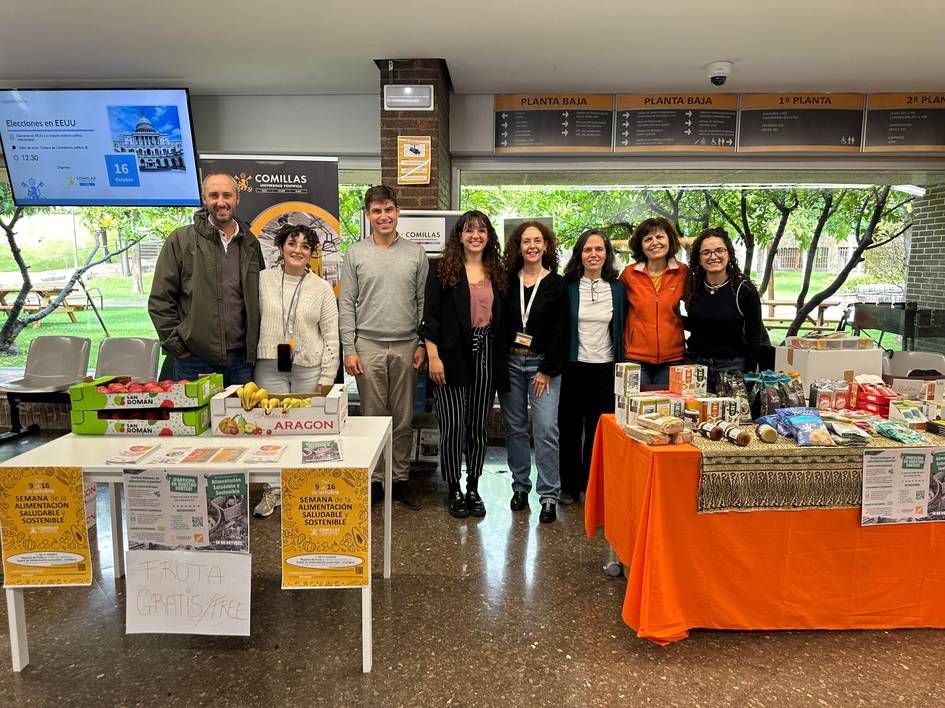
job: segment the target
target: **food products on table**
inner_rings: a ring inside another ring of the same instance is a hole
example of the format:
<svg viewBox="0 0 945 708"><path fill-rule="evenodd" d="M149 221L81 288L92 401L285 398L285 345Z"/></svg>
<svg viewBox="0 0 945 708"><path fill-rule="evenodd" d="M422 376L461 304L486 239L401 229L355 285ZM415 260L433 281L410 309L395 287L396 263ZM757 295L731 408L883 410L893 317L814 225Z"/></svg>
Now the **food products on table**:
<svg viewBox="0 0 945 708"><path fill-rule="evenodd" d="M648 445L665 445L670 443L670 436L652 429L633 424L628 424L624 426L624 432L628 437Z"/></svg>
<svg viewBox="0 0 945 708"><path fill-rule="evenodd" d="M685 429L677 433L670 435L671 444L676 444L691 443L694 435L692 430L688 429Z"/></svg>
<svg viewBox="0 0 945 708"><path fill-rule="evenodd" d="M703 437L715 441L720 440L723 436L723 431L713 422L706 421L698 424L695 431Z"/></svg>
<svg viewBox="0 0 945 708"><path fill-rule="evenodd" d="M834 420L826 421L826 425L832 436L835 443L840 446L864 446L868 444L871 437L869 433L857 425Z"/></svg>
<svg viewBox="0 0 945 708"><path fill-rule="evenodd" d="M759 424L756 429L756 434L759 439L767 443L775 443L778 437L778 433L776 429L769 425L765 424Z"/></svg>
<svg viewBox="0 0 945 708"><path fill-rule="evenodd" d="M798 446L832 446L836 445L818 412L814 409L807 407L790 407L778 409L777 413L792 429Z"/></svg>
<svg viewBox="0 0 945 708"><path fill-rule="evenodd" d="M684 428L683 421L679 418L671 416L663 416L657 413L648 413L637 416L637 424L666 434L673 434L682 432Z"/></svg>
<svg viewBox="0 0 945 708"><path fill-rule="evenodd" d="M671 392L682 395L695 397L706 395L707 391L708 368L703 365L678 365L671 366L669 371L670 383L669 388Z"/></svg>
<svg viewBox="0 0 945 708"><path fill-rule="evenodd" d="M750 434L746 431L738 427L733 423L726 421L719 421L716 426L723 431L724 438L737 445L743 447L747 446L751 440Z"/></svg>
<svg viewBox="0 0 945 708"><path fill-rule="evenodd" d="M640 385L641 367L639 364L631 362L621 362L615 364L615 375L614 394L621 397L626 398L640 393Z"/></svg>

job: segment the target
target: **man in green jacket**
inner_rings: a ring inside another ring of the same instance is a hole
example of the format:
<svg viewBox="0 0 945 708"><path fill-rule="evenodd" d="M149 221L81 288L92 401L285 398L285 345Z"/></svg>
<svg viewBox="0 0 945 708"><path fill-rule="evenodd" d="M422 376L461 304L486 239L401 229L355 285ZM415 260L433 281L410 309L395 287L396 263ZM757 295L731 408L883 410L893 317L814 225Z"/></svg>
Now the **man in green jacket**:
<svg viewBox="0 0 945 708"><path fill-rule="evenodd" d="M202 195L203 207L194 214L193 223L176 229L167 239L157 260L148 306L150 316L165 352L174 357L174 378L192 380L205 373L222 373L225 385L248 382L252 377L258 338L260 315L258 295L259 272L264 265L261 246L247 224L234 215L240 197L234 179L224 172L204 177Z"/></svg>

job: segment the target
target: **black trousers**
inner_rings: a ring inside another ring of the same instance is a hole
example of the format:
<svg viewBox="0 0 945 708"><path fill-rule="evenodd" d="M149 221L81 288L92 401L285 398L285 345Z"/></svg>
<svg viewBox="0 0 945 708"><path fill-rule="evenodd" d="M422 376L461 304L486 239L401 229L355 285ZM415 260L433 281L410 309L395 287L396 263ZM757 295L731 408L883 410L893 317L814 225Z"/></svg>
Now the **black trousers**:
<svg viewBox="0 0 945 708"><path fill-rule="evenodd" d="M559 408L560 470L562 491L574 495L585 492L588 481L594 437L600 416L605 413L614 413L614 363L597 363L567 362L562 375Z"/></svg>
<svg viewBox="0 0 945 708"><path fill-rule="evenodd" d="M495 389L493 381L493 345L488 327L473 328L473 351L474 369L472 373L473 383L469 386L436 386L434 390L434 411L440 431L440 464L442 476L447 482L456 484L460 482L463 453L465 452L467 488L475 489L483 469L487 445L487 423L493 408Z"/></svg>

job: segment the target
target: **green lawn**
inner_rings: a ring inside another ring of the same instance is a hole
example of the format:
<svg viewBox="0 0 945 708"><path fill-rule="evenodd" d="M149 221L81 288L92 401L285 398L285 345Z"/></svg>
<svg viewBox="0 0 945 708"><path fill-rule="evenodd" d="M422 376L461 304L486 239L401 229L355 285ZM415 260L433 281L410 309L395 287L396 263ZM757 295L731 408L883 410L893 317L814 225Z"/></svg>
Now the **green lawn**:
<svg viewBox="0 0 945 708"><path fill-rule="evenodd" d="M147 301L153 278L152 274L146 274L143 279L143 293L139 294L131 293L131 277L118 275L94 277L85 281L97 303L98 293L92 290L98 288L106 301L112 300L131 301Z"/></svg>
<svg viewBox="0 0 945 708"><path fill-rule="evenodd" d="M72 324L66 313L54 312L42 320L38 329L29 326L22 331L17 340L20 352L14 356L0 357L0 367L24 367L30 340L37 336L49 335L84 336L92 340L89 368L95 368L99 343L105 336L101 326L92 311L88 309L75 313L78 324ZM128 308L106 308L100 312L111 336L133 336L156 337L155 332L146 308L126 307Z"/></svg>

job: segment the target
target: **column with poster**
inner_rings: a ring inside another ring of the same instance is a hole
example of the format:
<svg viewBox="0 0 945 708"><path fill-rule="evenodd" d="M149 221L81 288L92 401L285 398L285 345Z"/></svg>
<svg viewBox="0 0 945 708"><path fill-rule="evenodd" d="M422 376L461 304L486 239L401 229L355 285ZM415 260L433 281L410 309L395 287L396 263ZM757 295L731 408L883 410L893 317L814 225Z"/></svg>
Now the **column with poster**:
<svg viewBox="0 0 945 708"><path fill-rule="evenodd" d="M369 470L365 468L294 468L282 470L282 589L345 587L363 587L370 584L370 530Z"/></svg>
<svg viewBox="0 0 945 708"><path fill-rule="evenodd" d="M312 256L312 269L336 288L340 282L340 254L338 176L337 158L323 157L211 155L201 155L200 166L202 175L219 172L232 175L237 185L239 196L238 215L250 224L253 232L259 239L267 265L271 267L279 256L273 245L273 236L284 224L301 224L311 227L318 235L319 251Z"/></svg>
<svg viewBox="0 0 945 708"><path fill-rule="evenodd" d="M85 518L84 492L81 469L73 467L15 467L5 469L0 477L0 527L4 580L4 587L21 587L90 585L92 575L89 543Z"/></svg>

